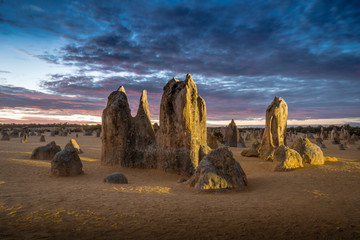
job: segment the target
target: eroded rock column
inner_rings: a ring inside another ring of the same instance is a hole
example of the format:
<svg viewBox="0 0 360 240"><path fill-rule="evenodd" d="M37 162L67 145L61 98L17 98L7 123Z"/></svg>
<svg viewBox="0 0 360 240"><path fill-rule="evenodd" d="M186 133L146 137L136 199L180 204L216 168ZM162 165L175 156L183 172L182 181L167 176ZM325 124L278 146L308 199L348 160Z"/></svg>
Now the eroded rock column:
<svg viewBox="0 0 360 240"><path fill-rule="evenodd" d="M286 145L286 133L288 112L288 108L286 102L280 97L275 96L274 100L268 107L266 111L266 122L264 134L263 134L261 146L259 150L259 157L264 160L273 161L273 155L276 148L281 145Z"/></svg>

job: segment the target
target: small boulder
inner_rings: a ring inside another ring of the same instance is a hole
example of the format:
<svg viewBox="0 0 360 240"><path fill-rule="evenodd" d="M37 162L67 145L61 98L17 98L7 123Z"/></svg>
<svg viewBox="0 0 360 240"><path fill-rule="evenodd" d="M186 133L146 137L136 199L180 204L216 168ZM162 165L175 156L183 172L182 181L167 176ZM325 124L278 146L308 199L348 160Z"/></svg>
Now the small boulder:
<svg viewBox="0 0 360 240"><path fill-rule="evenodd" d="M261 145L261 144L258 140L254 140L256 141L252 144L252 148L244 150L241 153L241 155L247 157L259 157L259 149Z"/></svg>
<svg viewBox="0 0 360 240"><path fill-rule="evenodd" d="M278 163L275 168L274 171L284 171L295 170L293 169L304 167L302 161L303 163L303 160L300 154L294 150L289 148L289 147L282 145L281 145L275 150L274 155L274 162L278 162Z"/></svg>
<svg viewBox="0 0 360 240"><path fill-rule="evenodd" d="M84 173L82 168L83 166L76 149L70 146L68 146L63 150L57 153L54 157L51 162L51 172L53 175L60 176L74 176L79 175Z"/></svg>
<svg viewBox="0 0 360 240"><path fill-rule="evenodd" d="M84 153L83 152L78 144L75 139L71 139L67 144L65 147L65 148L69 146L70 146L76 149L78 154Z"/></svg>
<svg viewBox="0 0 360 240"><path fill-rule="evenodd" d="M301 137L294 142L291 148L293 149L299 153L303 159L304 163L309 163L315 165L322 165L324 164L324 160L323 153L319 146L316 145L310 142L309 139Z"/></svg>
<svg viewBox="0 0 360 240"><path fill-rule="evenodd" d="M56 154L57 153L61 151L61 150L60 146L56 145L55 141L53 141L51 142L45 146L42 146L37 148L33 150L31 157L31 159L42 160L51 160Z"/></svg>
<svg viewBox="0 0 360 240"><path fill-rule="evenodd" d="M213 150L208 154L200 161L199 165L194 174L187 182L192 187L200 191L211 191L234 190L239 191L244 189L247 184L247 178L245 173L240 165L234 158L233 154L228 147L224 147Z"/></svg>
<svg viewBox="0 0 360 240"><path fill-rule="evenodd" d="M120 172L117 172L113 173L104 178L104 182L112 183L123 184L128 184L128 181L125 175Z"/></svg>

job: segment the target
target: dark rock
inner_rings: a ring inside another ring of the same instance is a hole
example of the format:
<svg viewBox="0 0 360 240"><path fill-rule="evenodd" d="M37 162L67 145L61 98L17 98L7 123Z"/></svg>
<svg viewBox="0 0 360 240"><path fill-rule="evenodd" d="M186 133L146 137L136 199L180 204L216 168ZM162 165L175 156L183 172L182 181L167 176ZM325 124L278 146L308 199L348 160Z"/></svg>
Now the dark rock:
<svg viewBox="0 0 360 240"><path fill-rule="evenodd" d="M71 147L75 148L78 154L84 153L83 152L82 150L76 141L75 139L71 139L66 145L65 148L70 146Z"/></svg>
<svg viewBox="0 0 360 240"><path fill-rule="evenodd" d="M43 135L41 135L40 140L40 142L45 142L45 136Z"/></svg>
<svg viewBox="0 0 360 240"><path fill-rule="evenodd" d="M60 176L73 176L80 175L84 173L82 168L83 166L76 149L70 146L68 146L63 150L57 153L54 157L51 162L51 172L53 175Z"/></svg>
<svg viewBox="0 0 360 240"><path fill-rule="evenodd" d="M124 175L120 172L116 172L114 173L113 173L104 178L104 182L111 183L124 184L128 184L128 181L125 175Z"/></svg>
<svg viewBox="0 0 360 240"><path fill-rule="evenodd" d="M61 150L60 146L56 145L55 141L53 141L51 142L45 146L42 146L37 148L33 150L31 157L31 159L44 160L51 160L56 154L57 153L61 151Z"/></svg>
<svg viewBox="0 0 360 240"><path fill-rule="evenodd" d="M134 118L131 115L127 97L124 87L122 85L118 90L111 93L108 99L107 107L104 110L102 116L102 148L101 161L103 164L120 165L125 167L156 168L156 157L155 134L151 123L150 114L148 109L147 94L146 90L143 90L141 97L137 114Z"/></svg>

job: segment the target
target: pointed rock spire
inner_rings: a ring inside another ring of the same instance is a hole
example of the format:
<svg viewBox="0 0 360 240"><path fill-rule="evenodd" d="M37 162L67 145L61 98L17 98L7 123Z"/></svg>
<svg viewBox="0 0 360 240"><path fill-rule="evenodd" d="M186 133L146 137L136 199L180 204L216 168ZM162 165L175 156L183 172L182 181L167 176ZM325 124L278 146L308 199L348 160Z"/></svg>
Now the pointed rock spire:
<svg viewBox="0 0 360 240"><path fill-rule="evenodd" d="M124 86L121 85L117 90L118 92L122 92L126 94L126 92Z"/></svg>

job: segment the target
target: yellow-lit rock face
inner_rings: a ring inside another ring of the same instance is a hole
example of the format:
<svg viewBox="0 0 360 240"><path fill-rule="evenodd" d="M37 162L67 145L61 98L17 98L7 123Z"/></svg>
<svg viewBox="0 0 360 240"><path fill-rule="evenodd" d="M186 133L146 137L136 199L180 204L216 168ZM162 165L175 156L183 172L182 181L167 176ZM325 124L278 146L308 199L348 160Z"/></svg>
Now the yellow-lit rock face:
<svg viewBox="0 0 360 240"><path fill-rule="evenodd" d="M186 182L191 186L200 191L215 190L224 190L224 189L240 191L244 189L247 184L247 178L245 173L240 165L234 158L232 153L230 149L225 147L213 150L202 159L196 171L193 176Z"/></svg>
<svg viewBox="0 0 360 240"><path fill-rule="evenodd" d="M275 150L274 155L274 162L278 162L274 170L276 171L280 171L295 170L293 169L304 167L302 161L303 163L303 160L300 154L294 150L289 148L289 147L282 145L281 145Z"/></svg>
<svg viewBox="0 0 360 240"><path fill-rule="evenodd" d="M200 191L201 190L222 189L231 189L232 187L232 186L227 180L216 174L212 172L208 173L207 173L205 177L207 180L204 184L199 186Z"/></svg>
<svg viewBox="0 0 360 240"><path fill-rule="evenodd" d="M281 145L286 145L286 133L288 112L288 108L286 102L280 97L275 96L274 100L268 107L266 111L266 122L265 129L262 140L261 146L259 150L259 157L264 160L272 161L274 152L277 147Z"/></svg>
<svg viewBox="0 0 360 240"><path fill-rule="evenodd" d="M324 163L324 158L322 150L316 145L312 143L306 138L298 138L293 144L291 148L298 152L302 157L305 163L308 163L314 165L323 165Z"/></svg>
<svg viewBox="0 0 360 240"><path fill-rule="evenodd" d="M207 143L206 112L206 106L205 102L198 94L196 85L189 73L184 81L180 81L174 78L168 82L164 88L160 108L160 128L157 134L158 154L158 167L167 170L174 170L179 173L190 175L194 172L198 165L199 161L209 150Z"/></svg>
<svg viewBox="0 0 360 240"><path fill-rule="evenodd" d="M83 152L78 144L75 139L71 139L67 145L64 147L71 146L76 149L77 153L83 153Z"/></svg>

